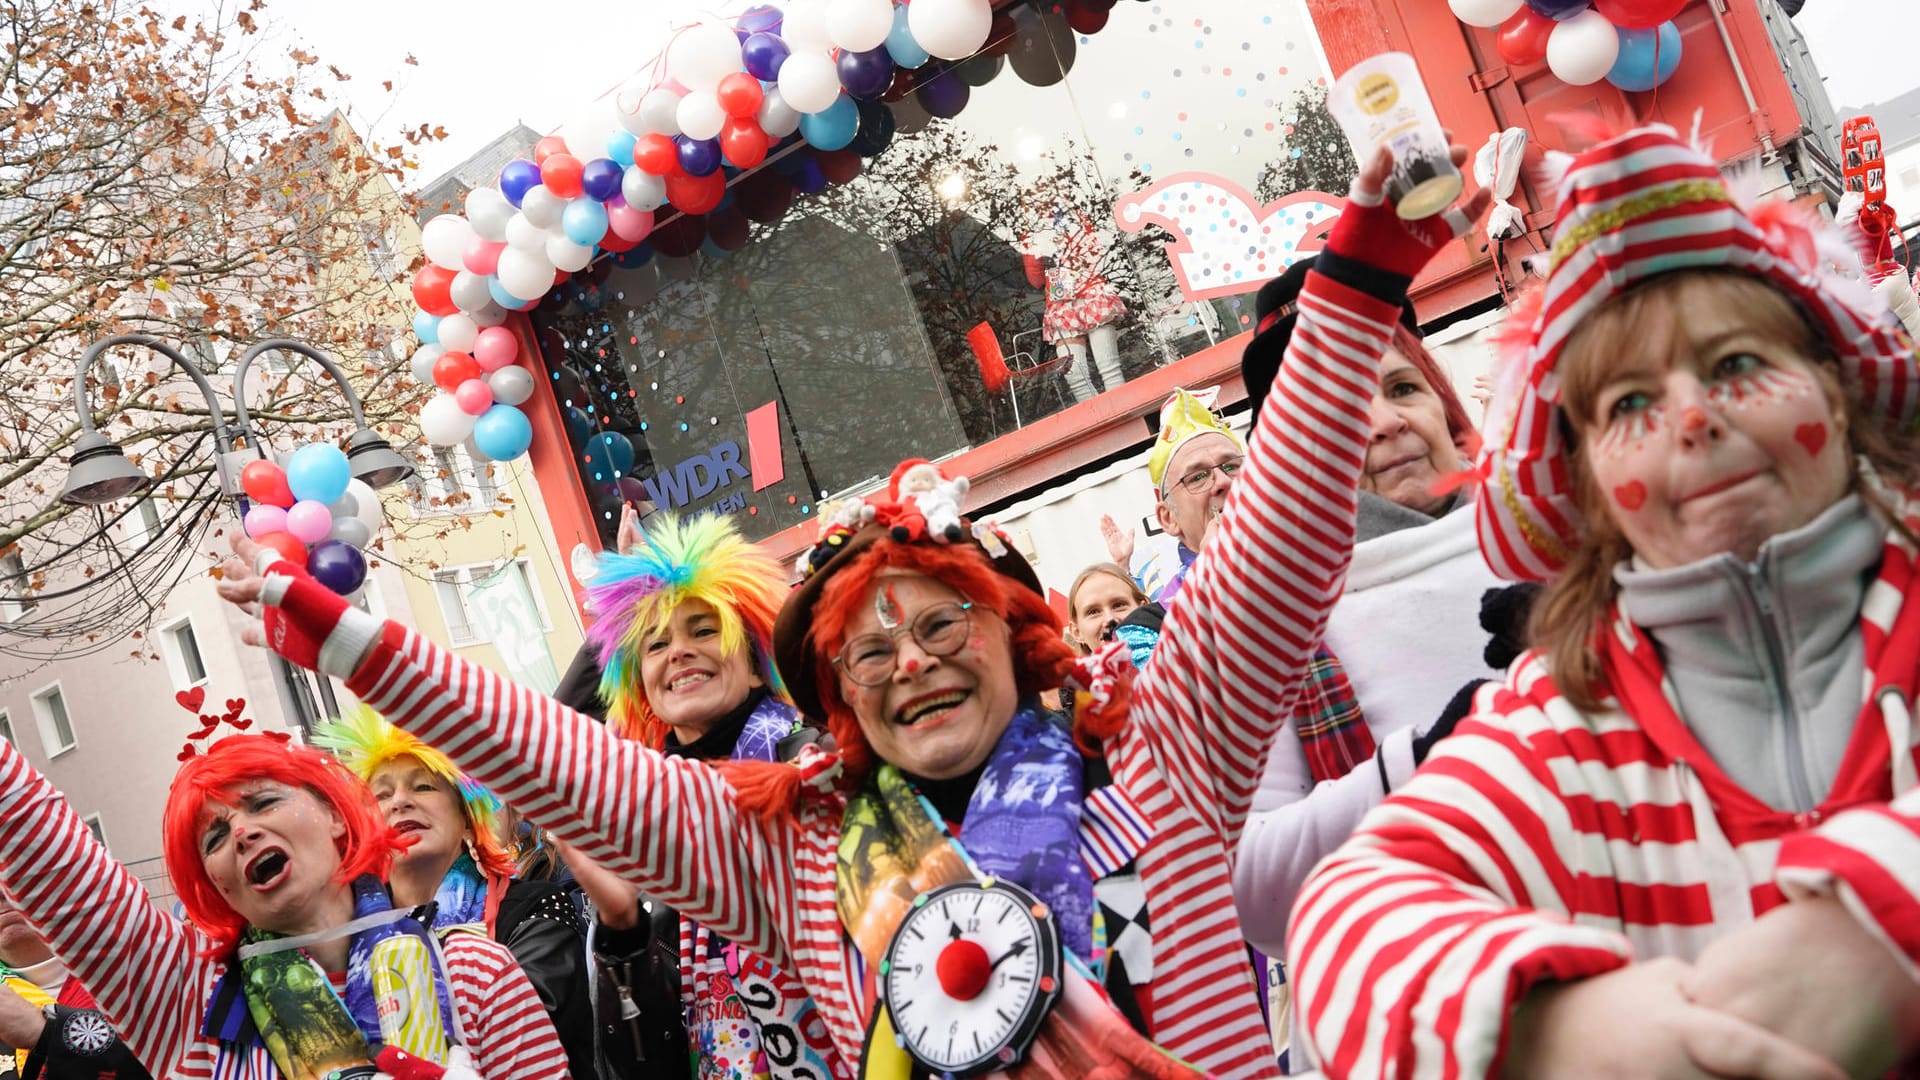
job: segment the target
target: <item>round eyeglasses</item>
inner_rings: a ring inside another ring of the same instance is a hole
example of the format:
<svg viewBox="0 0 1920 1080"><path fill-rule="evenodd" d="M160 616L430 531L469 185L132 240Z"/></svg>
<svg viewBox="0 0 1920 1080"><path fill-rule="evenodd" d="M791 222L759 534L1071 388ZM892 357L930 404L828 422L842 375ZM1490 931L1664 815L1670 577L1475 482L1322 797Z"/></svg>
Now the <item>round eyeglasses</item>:
<svg viewBox="0 0 1920 1080"><path fill-rule="evenodd" d="M969 636L971 602L948 602L924 610L907 626L885 633L864 634L847 641L834 661L836 666L855 683L866 687L884 684L895 672L898 638L909 633L921 650L930 656L943 657L956 653Z"/></svg>
<svg viewBox="0 0 1920 1080"><path fill-rule="evenodd" d="M1194 469L1173 482L1191 495L1200 495L1208 493L1213 486L1213 473L1217 470L1224 476L1230 480L1236 477L1244 461L1244 457L1234 457L1215 465Z"/></svg>

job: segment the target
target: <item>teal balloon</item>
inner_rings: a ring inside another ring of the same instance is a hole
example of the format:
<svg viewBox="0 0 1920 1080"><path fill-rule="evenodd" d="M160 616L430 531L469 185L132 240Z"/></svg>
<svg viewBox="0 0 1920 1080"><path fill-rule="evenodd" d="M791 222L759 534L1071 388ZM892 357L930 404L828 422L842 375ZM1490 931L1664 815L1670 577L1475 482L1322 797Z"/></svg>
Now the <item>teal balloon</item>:
<svg viewBox="0 0 1920 1080"><path fill-rule="evenodd" d="M498 461L506 461L518 458L529 449L533 434L530 420L518 407L496 403L476 419L472 434L475 446L488 457Z"/></svg>
<svg viewBox="0 0 1920 1080"><path fill-rule="evenodd" d="M926 64L931 58L930 53L919 44L912 34L908 24L908 8L905 4L895 7L893 26L885 42L885 46L896 64L906 69L916 69Z"/></svg>
<svg viewBox="0 0 1920 1080"><path fill-rule="evenodd" d="M344 453L331 444L310 444L299 449L288 459L285 468L288 484L296 500L311 500L325 505L335 502L346 493L351 476L350 465Z"/></svg>
<svg viewBox="0 0 1920 1080"><path fill-rule="evenodd" d="M1683 47L1681 35L1673 22L1668 21L1653 29L1616 29L1620 44L1618 58L1607 76L1608 81L1623 91L1644 92L1663 84L1673 76L1681 60Z"/></svg>
<svg viewBox="0 0 1920 1080"><path fill-rule="evenodd" d="M606 234L609 224L608 213L603 205L589 197L581 196L568 202L562 212L561 225L567 239L578 245L589 246L597 243Z"/></svg>
<svg viewBox="0 0 1920 1080"><path fill-rule="evenodd" d="M586 479L602 483L613 483L629 472L634 465L635 455L633 446L625 436L615 432L602 432L592 437L588 442L585 457L589 473Z"/></svg>
<svg viewBox="0 0 1920 1080"><path fill-rule="evenodd" d="M826 151L842 149L849 145L858 133L859 123L859 109L853 98L843 92L833 104L821 112L802 115L800 122L800 132L807 142L816 149Z"/></svg>
<svg viewBox="0 0 1920 1080"><path fill-rule="evenodd" d="M592 431L592 421L588 414L577 406L568 406L564 408L563 416L573 441L576 445L584 445L588 440Z"/></svg>

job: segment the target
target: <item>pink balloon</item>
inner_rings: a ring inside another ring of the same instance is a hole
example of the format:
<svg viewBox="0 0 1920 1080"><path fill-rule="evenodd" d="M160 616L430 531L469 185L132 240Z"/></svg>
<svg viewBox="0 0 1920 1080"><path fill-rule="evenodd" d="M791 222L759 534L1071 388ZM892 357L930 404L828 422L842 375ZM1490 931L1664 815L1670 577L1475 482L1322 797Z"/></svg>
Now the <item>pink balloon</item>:
<svg viewBox="0 0 1920 1080"><path fill-rule="evenodd" d="M333 521L331 512L327 505L313 500L297 501L285 514L286 531L303 543L312 544L324 541L331 530Z"/></svg>
<svg viewBox="0 0 1920 1080"><path fill-rule="evenodd" d="M246 534L251 538L257 539L270 533L287 531L287 512L283 508L262 503L256 503L246 513L243 523Z"/></svg>
<svg viewBox="0 0 1920 1080"><path fill-rule="evenodd" d="M507 245L503 242L493 242L477 236L465 249L463 255L463 264L466 270L478 275L490 275L497 271L499 257Z"/></svg>
<svg viewBox="0 0 1920 1080"><path fill-rule="evenodd" d="M654 222L654 215L652 211L637 210L623 204L617 207L608 203L607 210L610 230L624 240L636 243L645 240L652 230Z"/></svg>
<svg viewBox="0 0 1920 1080"><path fill-rule="evenodd" d="M512 332L503 326L493 326L480 330L472 354L483 373L491 373L512 364L517 356L517 342Z"/></svg>
<svg viewBox="0 0 1920 1080"><path fill-rule="evenodd" d="M486 412L492 405L494 401L492 390L484 380L475 378L462 383L454 392L454 398L459 407L467 414L477 416Z"/></svg>

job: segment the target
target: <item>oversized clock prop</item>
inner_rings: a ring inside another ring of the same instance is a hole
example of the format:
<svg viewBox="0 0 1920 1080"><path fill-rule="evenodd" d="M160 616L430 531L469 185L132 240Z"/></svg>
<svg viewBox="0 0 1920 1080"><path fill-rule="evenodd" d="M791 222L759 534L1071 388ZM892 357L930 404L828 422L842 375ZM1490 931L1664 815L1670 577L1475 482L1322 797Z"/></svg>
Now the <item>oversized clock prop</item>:
<svg viewBox="0 0 1920 1080"><path fill-rule="evenodd" d="M1058 930L1050 907L1021 887L988 877L980 882L947 885L920 895L896 932L881 964L879 988L901 1047L933 1072L959 1078L1005 1069L1020 1060L1061 991L1063 955Z"/></svg>

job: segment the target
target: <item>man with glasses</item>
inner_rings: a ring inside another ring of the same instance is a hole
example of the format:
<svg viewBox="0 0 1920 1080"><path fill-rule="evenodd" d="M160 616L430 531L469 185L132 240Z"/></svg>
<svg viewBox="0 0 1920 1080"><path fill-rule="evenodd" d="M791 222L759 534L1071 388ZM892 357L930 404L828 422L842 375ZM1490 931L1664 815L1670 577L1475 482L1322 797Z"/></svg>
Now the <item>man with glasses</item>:
<svg viewBox="0 0 1920 1080"><path fill-rule="evenodd" d="M1156 518L1162 529L1179 543L1180 566L1154 595L1154 600L1163 605L1178 593L1197 554L1203 549L1246 453L1245 442L1209 408L1214 391L1203 391L1203 397L1178 388L1161 409L1159 435L1149 456L1148 471L1157 491Z"/></svg>

